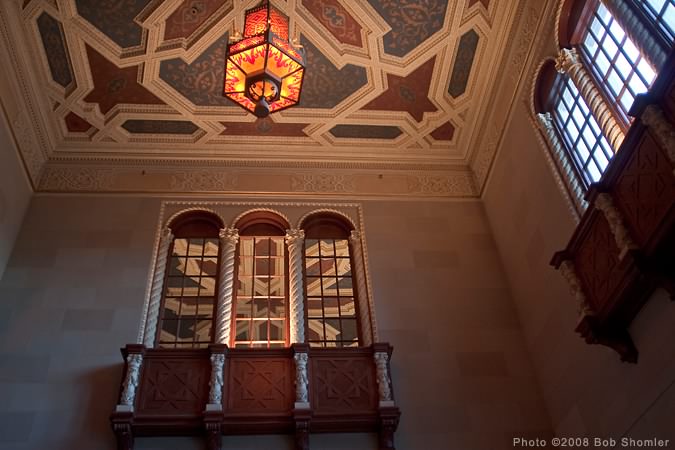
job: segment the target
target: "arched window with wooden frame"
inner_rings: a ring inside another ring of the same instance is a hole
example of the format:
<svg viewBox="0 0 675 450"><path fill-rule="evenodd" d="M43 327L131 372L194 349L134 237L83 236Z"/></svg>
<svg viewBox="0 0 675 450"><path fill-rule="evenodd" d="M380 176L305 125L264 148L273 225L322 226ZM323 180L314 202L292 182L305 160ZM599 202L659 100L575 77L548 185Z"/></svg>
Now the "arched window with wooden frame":
<svg viewBox="0 0 675 450"><path fill-rule="evenodd" d="M285 242L286 230L291 227L283 217L269 211L255 211L241 217L235 225L239 232L239 240L236 259L237 263L235 276L236 286L234 292L232 321L234 330L231 345L236 348L267 348L289 346L288 263L288 254Z"/></svg>
<svg viewBox="0 0 675 450"><path fill-rule="evenodd" d="M559 7L557 42L561 49L556 59L545 62L540 66L533 89L533 108L537 124L545 138L557 170L561 176L578 217L585 208L584 193L592 183L599 181L613 157L619 150L632 120L629 113L637 95L649 90L672 47L672 41L665 40L654 24L666 19L669 12L668 0L654 1L642 0L562 0ZM644 12L649 8L658 11L652 24Z"/></svg>
<svg viewBox="0 0 675 450"><path fill-rule="evenodd" d="M307 339L310 346L319 347L354 347L362 344L359 320L359 312L358 295L354 278L350 238L353 227L343 218L337 215L328 213L318 213L307 218L302 225L305 235L304 256Z"/></svg>
<svg viewBox="0 0 675 450"><path fill-rule="evenodd" d="M191 211L178 216L169 225L173 238L169 248L159 320L155 342L155 347L168 348L201 348L206 347L213 342L214 317L215 313L220 248L219 243L219 233L223 225L219 217L206 211Z"/></svg>

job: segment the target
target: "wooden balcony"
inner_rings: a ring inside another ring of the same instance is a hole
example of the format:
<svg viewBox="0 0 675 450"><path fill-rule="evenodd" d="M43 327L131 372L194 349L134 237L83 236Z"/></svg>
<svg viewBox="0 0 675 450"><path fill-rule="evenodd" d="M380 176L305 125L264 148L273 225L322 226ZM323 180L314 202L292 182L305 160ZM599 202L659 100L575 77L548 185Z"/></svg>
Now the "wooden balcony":
<svg viewBox="0 0 675 450"><path fill-rule="evenodd" d="M623 143L599 182L591 187L587 195L589 206L565 249L555 254L551 262L554 267L562 271L579 303L581 313L576 329L588 343L606 345L617 351L623 361L637 363L638 352L627 330L630 324L655 289L660 286L669 291L671 298L675 299L675 53L671 55L649 93L639 96L631 110L635 119Z"/></svg>
<svg viewBox="0 0 675 450"><path fill-rule="evenodd" d="M376 344L370 347L350 348L316 348L295 344L290 348L268 349L229 349L223 345L213 345L206 349L149 349L141 345L128 345L121 350L125 361L125 376L120 389L120 404L111 416L111 422L118 441L118 450L132 450L134 438L140 436L203 436L207 450L221 449L221 435L260 434L270 433L295 435L297 450L309 450L310 433L378 432L380 439L380 449L394 450L393 437L400 413L393 401L388 362L392 349L388 344ZM305 352L308 390L305 402L298 402L296 355ZM222 373L212 361L213 355L223 355ZM213 385L220 385L220 402L214 403ZM129 367L134 355L140 363L135 374ZM386 366L376 363L376 354L386 359ZM133 400L124 404L125 397L129 399L129 385ZM383 383L388 385L383 393Z"/></svg>

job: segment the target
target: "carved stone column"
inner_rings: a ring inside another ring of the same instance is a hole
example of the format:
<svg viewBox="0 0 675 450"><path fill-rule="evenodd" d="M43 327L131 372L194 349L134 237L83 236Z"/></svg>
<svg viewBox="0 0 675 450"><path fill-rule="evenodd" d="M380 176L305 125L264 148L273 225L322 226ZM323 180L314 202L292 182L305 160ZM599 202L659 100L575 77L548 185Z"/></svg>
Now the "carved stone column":
<svg viewBox="0 0 675 450"><path fill-rule="evenodd" d="M223 378L224 372L225 354L219 353L211 354L210 361L211 359L211 376L209 384L210 388L209 395L209 402L205 408L210 411L218 410L222 410L222 390L224 382Z"/></svg>
<svg viewBox="0 0 675 450"><path fill-rule="evenodd" d="M604 3L615 19L619 22L626 33L640 51L657 70L664 66L668 55L666 49L662 46L660 41L656 38L650 29L629 5L626 0L605 0Z"/></svg>
<svg viewBox="0 0 675 450"><path fill-rule="evenodd" d="M588 205L584 197L584 188L580 182L574 171L571 160L566 151L563 143L554 126L552 115L548 113L540 113L536 114L537 124L545 137L552 151L558 169L571 192L571 197L576 211L579 216L584 212Z"/></svg>
<svg viewBox="0 0 675 450"><path fill-rule="evenodd" d="M625 226L621 214L614 205L611 195L606 193L601 193L596 197L595 204L596 209L602 211L609 224L611 232L614 236L617 247L620 251L619 260L622 260L629 250L636 249L637 246L631 237L629 232Z"/></svg>
<svg viewBox="0 0 675 450"><path fill-rule="evenodd" d="M154 344L159 316L159 312L164 284L169 249L173 241L173 236L171 228L165 228L162 232L159 243L157 257L154 270L150 296L144 332L143 344L148 348L152 348Z"/></svg>
<svg viewBox="0 0 675 450"><path fill-rule="evenodd" d="M391 407L395 405L392 397L391 386L391 381L389 373L389 355L388 351L378 351L376 350L374 354L374 358L376 369L377 382L379 395L379 403L380 407Z"/></svg>
<svg viewBox="0 0 675 450"><path fill-rule="evenodd" d="M658 141L666 151L671 163L675 165L675 128L672 123L667 120L662 111L658 106L653 104L647 106L641 116L641 120L653 133ZM675 170L673 172L675 175Z"/></svg>
<svg viewBox="0 0 675 450"><path fill-rule="evenodd" d="M366 346L370 346L373 342L373 337L370 313L370 307L368 299L368 293L366 281L366 273L360 234L357 230L353 230L350 235L349 239L352 251L352 259L354 264L353 277L356 282L356 290L358 302L359 318L362 334L362 340L361 345Z"/></svg>
<svg viewBox="0 0 675 450"><path fill-rule="evenodd" d="M125 348L126 356L126 371L119 403L116 407L115 412L133 412L136 393L140 383L140 376L143 359L143 354L146 348L142 345L136 344L130 344Z"/></svg>
<svg viewBox="0 0 675 450"><path fill-rule="evenodd" d="M585 316L594 316L595 314L587 299L582 287L581 282L576 272L574 264L571 260L565 260L560 265L559 270L568 283L570 289L570 293L574 296L578 303L579 310L579 318L580 322Z"/></svg>
<svg viewBox="0 0 675 450"><path fill-rule="evenodd" d="M603 131L609 143L615 151L619 148L625 137L624 133L605 102L600 91L582 63L575 49L561 49L556 61L556 68L560 73L564 73L570 76L580 93L588 105Z"/></svg>
<svg viewBox="0 0 675 450"><path fill-rule="evenodd" d="M309 345L294 343L292 347L294 353L295 371L295 380L296 396L294 405L293 416L295 424L295 450L309 450L309 433L311 414L309 392L309 387L308 370L307 366L309 358L308 357Z"/></svg>
<svg viewBox="0 0 675 450"><path fill-rule="evenodd" d="M220 230L220 246L221 258L218 276L218 285L215 330L215 343L228 344L230 340L231 330L231 320L234 284L234 277L235 255L236 247L239 240L238 230L234 228L228 228Z"/></svg>
<svg viewBox="0 0 675 450"><path fill-rule="evenodd" d="M291 344L305 342L304 315L304 290L303 267L303 257L304 231L299 229L286 230L288 231L285 239L288 247L289 257L289 291L290 297L289 301L290 319L290 340Z"/></svg>

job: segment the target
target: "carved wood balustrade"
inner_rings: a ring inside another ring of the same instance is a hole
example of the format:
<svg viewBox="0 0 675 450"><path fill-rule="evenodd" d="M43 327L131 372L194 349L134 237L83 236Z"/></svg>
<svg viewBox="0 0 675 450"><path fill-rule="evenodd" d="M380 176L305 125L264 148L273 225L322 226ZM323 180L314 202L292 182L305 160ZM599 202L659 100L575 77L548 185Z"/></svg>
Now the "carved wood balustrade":
<svg viewBox="0 0 675 450"><path fill-rule="evenodd" d="M591 186L586 196L589 206L565 249L554 254L551 264L562 273L579 303L580 315L576 330L588 343L605 345L617 351L623 361L637 363L638 352L627 330L630 324L656 287L664 287L675 300L675 52L671 54L649 93L639 96L630 112L635 119L621 146L599 182Z"/></svg>
<svg viewBox="0 0 675 450"><path fill-rule="evenodd" d="M306 450L310 448L310 433L331 432L378 432L381 450L394 450L393 437L400 413L393 400L389 364L392 346L379 343L368 347L350 348L311 348L304 344L294 344L291 348L268 349L229 349L225 345L215 344L206 349L172 349L148 348L139 344L131 344L122 349L126 364L120 394L120 403L111 417L112 428L117 437L119 450L132 450L135 436L203 436L208 450L220 449L222 435L275 433L295 435L296 449Z"/></svg>

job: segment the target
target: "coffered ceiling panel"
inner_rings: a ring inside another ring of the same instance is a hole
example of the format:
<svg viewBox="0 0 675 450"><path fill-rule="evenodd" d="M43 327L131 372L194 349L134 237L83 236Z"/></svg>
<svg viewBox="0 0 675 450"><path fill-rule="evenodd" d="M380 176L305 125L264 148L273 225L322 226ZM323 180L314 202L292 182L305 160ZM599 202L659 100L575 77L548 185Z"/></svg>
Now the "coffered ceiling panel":
<svg viewBox="0 0 675 450"><path fill-rule="evenodd" d="M291 17L291 35L300 41L306 55L306 76L299 106L259 120L222 96L224 65L228 37L243 27L243 11L258 4L257 0L8 0L0 9L8 36L5 43L25 68L14 75L25 78L25 88L45 136L42 148L46 173L58 166L61 175L71 167L106 166L151 167L156 166L263 167L337 167L361 170L404 170L460 172L471 178L471 165L481 143L482 130L500 75L495 63L506 57L510 34L522 15L524 1L465 0L272 0ZM480 181L470 180L474 194Z"/></svg>

